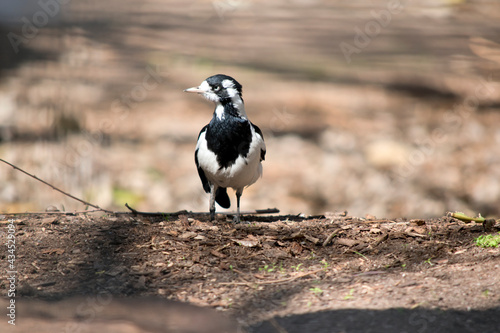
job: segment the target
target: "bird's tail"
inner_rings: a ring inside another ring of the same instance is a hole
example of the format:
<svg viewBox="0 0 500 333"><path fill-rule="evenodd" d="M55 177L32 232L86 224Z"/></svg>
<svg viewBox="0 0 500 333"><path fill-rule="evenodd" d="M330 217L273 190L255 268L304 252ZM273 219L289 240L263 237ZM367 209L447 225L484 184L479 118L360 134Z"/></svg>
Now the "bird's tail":
<svg viewBox="0 0 500 333"><path fill-rule="evenodd" d="M230 201L229 197L227 193L227 189L222 187L218 187L220 188L217 188L215 200L221 207L226 209L230 207Z"/></svg>

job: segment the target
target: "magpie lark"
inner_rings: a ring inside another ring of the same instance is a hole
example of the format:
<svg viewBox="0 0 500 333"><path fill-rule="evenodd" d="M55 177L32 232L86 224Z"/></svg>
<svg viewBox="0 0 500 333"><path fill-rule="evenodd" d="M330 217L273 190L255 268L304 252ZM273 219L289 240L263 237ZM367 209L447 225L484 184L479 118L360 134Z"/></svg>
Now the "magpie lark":
<svg viewBox="0 0 500 333"><path fill-rule="evenodd" d="M242 97L242 86L230 76L219 74L210 77L203 81L200 86L187 89L183 91L202 94L206 99L215 103L215 110L211 121L200 131L195 152L195 163L205 192L210 194L210 219L213 220L215 216L215 201L223 208L230 208L230 200L226 190L229 186L236 191L237 207L237 213L234 219L236 223L240 223L240 199L244 188L254 183L262 174L262 167L261 163L265 158L266 148L261 130L249 121L246 114Z"/></svg>

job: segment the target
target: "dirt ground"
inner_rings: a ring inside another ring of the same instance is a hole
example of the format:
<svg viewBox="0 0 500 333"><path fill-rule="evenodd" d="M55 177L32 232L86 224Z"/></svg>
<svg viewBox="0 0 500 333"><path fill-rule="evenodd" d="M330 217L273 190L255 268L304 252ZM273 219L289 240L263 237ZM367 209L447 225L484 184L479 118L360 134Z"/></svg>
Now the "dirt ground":
<svg viewBox="0 0 500 333"><path fill-rule="evenodd" d="M475 245L474 240L480 235L500 231L498 222L487 233L479 222L465 223L450 217L424 220L381 220L371 216L356 218L342 212L310 217L292 216L245 216L245 224L234 225L226 215L218 215L217 221L210 223L205 215L182 213L153 217L127 214L23 215L2 215L2 244L6 235L6 226L13 218L16 230L17 305L36 300L66 300L56 312L57 305L39 306L45 310L27 310L17 315L18 329L26 322L42 327L57 322L80 323L79 331L90 332L107 323L122 320L114 329L118 332L206 332L200 329L187 330L186 320L178 329L153 324L171 318L166 314L177 313L176 318L189 318L196 309L178 310L184 304L169 303L163 311L151 305L162 299L215 309L221 314L203 314L202 322L223 324L228 319L228 332L500 332L500 248L483 249ZM85 299L107 299L90 314L81 311ZM122 307L138 297L133 313L108 310ZM2 269L1 290L9 289L6 273ZM143 302L140 297L156 297L152 302ZM2 329L8 326L4 317L0 325Z"/></svg>

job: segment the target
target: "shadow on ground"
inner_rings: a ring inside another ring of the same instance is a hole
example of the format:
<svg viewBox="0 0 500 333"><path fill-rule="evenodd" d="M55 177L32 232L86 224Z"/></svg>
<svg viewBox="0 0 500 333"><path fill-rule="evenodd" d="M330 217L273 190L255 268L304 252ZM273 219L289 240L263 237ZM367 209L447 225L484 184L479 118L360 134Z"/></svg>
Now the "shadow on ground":
<svg viewBox="0 0 500 333"><path fill-rule="evenodd" d="M495 309L463 311L452 310L408 309L369 310L347 309L326 311L276 318L260 323L249 328L248 333L295 333L304 332L327 333L337 332L362 333L378 332L393 333L422 333L426 332L441 333L455 332L460 333L485 332L500 332L500 307Z"/></svg>
<svg viewBox="0 0 500 333"><path fill-rule="evenodd" d="M273 318L264 322L253 325L245 330L237 325L234 321L210 309L190 305L184 303L169 301L155 297L146 298L142 297L116 298L109 294L101 294L63 300L57 302L23 299L18 299L16 326L10 325L4 320L0 325L2 332L11 330L20 333L35 332L118 332L125 333L142 332L158 333L162 332L177 333L223 333L227 332L270 333L299 333L308 332L323 333L347 332L354 333L358 332L367 333L374 332L397 333L451 332L462 333L482 332L487 333L500 332L499 326L500 308L468 311L429 309L398 309L376 310L344 309ZM1 301L3 309L8 305L7 301Z"/></svg>

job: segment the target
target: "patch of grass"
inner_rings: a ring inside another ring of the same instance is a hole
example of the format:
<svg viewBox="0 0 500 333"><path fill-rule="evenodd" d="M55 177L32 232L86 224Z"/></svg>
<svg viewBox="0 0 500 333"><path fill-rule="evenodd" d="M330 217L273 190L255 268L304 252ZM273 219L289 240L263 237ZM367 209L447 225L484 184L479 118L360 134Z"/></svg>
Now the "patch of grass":
<svg viewBox="0 0 500 333"><path fill-rule="evenodd" d="M294 271L303 271L303 268L300 267L304 264L301 263L296 266L292 266L290 267L296 270Z"/></svg>
<svg viewBox="0 0 500 333"><path fill-rule="evenodd" d="M287 274L287 269L285 269L283 261L278 262L270 264L266 264L262 267L257 268L261 272L265 272L270 273L275 272L283 274ZM304 270L299 267L303 264L299 264L298 266L291 266L291 268L297 270L295 271L300 271Z"/></svg>
<svg viewBox="0 0 500 333"><path fill-rule="evenodd" d="M264 271L270 273L274 271L275 271L276 267L276 266L275 262L274 265L273 263L271 267L271 265L267 265L267 263L264 267L260 267L259 270L260 271Z"/></svg>
<svg viewBox="0 0 500 333"><path fill-rule="evenodd" d="M482 235L476 238L475 241L476 245L485 248L493 247L494 248L498 247L500 244L500 233L499 231L498 235L494 235L490 234L486 235Z"/></svg>
<svg viewBox="0 0 500 333"><path fill-rule="evenodd" d="M323 291L321 288L317 287L313 287L313 288L308 289L314 294L319 296L320 295L324 292Z"/></svg>

